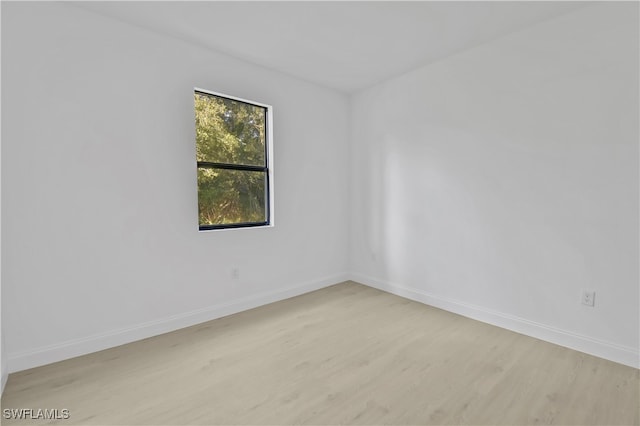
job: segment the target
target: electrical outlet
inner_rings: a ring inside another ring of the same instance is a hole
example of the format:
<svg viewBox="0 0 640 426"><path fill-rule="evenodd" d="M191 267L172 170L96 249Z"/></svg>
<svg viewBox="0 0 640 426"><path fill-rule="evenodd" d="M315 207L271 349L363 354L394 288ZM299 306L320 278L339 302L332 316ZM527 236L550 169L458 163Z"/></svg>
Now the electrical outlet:
<svg viewBox="0 0 640 426"><path fill-rule="evenodd" d="M231 269L231 276L232 280L238 280L240 276L240 273L239 268L235 267Z"/></svg>
<svg viewBox="0 0 640 426"><path fill-rule="evenodd" d="M582 304L588 306L593 307L595 303L595 291L591 290L583 289L582 292L582 296L581 300Z"/></svg>

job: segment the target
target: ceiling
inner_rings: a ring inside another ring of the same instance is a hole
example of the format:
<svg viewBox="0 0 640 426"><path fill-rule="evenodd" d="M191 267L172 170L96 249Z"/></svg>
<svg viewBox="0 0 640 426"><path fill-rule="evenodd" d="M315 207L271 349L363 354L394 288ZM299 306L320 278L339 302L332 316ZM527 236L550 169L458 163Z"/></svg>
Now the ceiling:
<svg viewBox="0 0 640 426"><path fill-rule="evenodd" d="M583 2L540 2L430 1L282 2L236 2L178 1L166 2L143 1L139 2L82 2L75 5L110 17L165 34L324 86L348 93L352 93L408 71L521 29L587 5Z"/></svg>

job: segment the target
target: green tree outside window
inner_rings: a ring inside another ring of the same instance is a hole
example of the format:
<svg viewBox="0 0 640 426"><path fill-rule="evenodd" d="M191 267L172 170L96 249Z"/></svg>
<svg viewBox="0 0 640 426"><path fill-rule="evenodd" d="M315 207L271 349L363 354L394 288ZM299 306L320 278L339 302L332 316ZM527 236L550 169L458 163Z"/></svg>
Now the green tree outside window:
<svg viewBox="0 0 640 426"><path fill-rule="evenodd" d="M198 166L198 204L200 229L212 229L229 227L265 225L269 223L268 193L269 187L269 174L267 156L267 123L268 111L267 107L253 104L232 98L196 90L194 94L196 135L196 154Z"/></svg>

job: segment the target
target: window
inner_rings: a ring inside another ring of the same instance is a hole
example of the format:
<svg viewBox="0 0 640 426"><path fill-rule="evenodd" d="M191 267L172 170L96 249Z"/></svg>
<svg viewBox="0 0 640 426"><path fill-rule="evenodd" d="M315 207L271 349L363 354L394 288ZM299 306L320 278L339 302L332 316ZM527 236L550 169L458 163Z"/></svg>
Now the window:
<svg viewBox="0 0 640 426"><path fill-rule="evenodd" d="M194 93L195 112L199 224L199 230L263 226L272 224L270 149L271 145L271 106L264 105L202 90L196 89Z"/></svg>

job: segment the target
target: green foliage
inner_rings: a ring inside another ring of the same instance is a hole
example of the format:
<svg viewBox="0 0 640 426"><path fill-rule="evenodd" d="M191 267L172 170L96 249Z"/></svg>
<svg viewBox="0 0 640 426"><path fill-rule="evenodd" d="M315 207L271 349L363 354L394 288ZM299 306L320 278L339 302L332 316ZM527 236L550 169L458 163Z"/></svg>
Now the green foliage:
<svg viewBox="0 0 640 426"><path fill-rule="evenodd" d="M198 164L198 189L199 219L201 225L212 225L253 222L263 222L266 218L266 173L261 171L231 170L206 166L203 162L266 167L265 148L266 119L264 108L233 100L212 95L201 94L196 92L194 96L195 106L196 138L196 152Z"/></svg>

